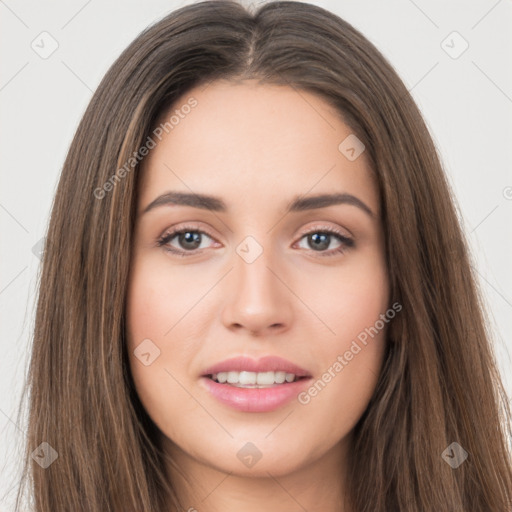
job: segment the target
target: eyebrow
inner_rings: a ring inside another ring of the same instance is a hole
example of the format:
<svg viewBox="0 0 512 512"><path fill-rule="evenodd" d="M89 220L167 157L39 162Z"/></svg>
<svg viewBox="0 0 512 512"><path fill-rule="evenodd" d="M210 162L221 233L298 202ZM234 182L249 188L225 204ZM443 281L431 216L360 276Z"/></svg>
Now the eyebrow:
<svg viewBox="0 0 512 512"><path fill-rule="evenodd" d="M158 207L171 205L180 206L187 206L219 212L226 212L228 209L226 203L220 198L204 194L181 192L169 191L159 196L143 209L142 215ZM374 212L361 200L352 194L344 193L336 193L334 194L322 194L306 197L296 196L288 205L286 212L296 212L322 208L340 204L346 204L358 207L372 218L376 218Z"/></svg>

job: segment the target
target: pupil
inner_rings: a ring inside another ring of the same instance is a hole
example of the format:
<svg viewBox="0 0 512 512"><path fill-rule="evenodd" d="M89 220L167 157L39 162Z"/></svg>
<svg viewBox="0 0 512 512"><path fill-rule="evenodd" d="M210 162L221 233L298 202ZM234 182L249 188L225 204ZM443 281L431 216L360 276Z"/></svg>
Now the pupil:
<svg viewBox="0 0 512 512"><path fill-rule="evenodd" d="M314 233L316 234L310 235L310 240L314 241L314 247L323 249L328 248L329 245L328 238L330 235L324 233L320 234ZM316 242L320 240L320 244Z"/></svg>
<svg viewBox="0 0 512 512"><path fill-rule="evenodd" d="M193 249L197 248L200 244L200 233L196 233L186 232L180 235L180 243L185 243L186 248L188 243L192 245L187 247L192 249Z"/></svg>

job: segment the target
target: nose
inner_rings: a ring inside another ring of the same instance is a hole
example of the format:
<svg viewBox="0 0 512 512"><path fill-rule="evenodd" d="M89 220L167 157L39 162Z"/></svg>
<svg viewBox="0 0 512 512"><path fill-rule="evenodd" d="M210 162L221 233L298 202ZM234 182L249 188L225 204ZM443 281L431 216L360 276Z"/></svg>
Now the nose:
<svg viewBox="0 0 512 512"><path fill-rule="evenodd" d="M229 330L245 330L256 336L262 336L275 334L282 332L290 327L293 313L292 304L293 294L287 286L285 275L271 258L270 251L264 250L256 260L249 263L237 254L234 254L234 269L230 274L225 306L222 312L222 322Z"/></svg>

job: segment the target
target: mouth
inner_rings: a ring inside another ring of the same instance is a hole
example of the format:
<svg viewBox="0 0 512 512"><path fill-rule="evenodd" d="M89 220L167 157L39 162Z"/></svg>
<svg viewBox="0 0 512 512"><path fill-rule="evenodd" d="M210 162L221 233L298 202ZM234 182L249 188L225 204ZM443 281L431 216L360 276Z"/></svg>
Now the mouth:
<svg viewBox="0 0 512 512"><path fill-rule="evenodd" d="M236 357L211 366L202 373L200 383L213 398L225 406L243 412L260 413L273 411L291 403L310 382L312 377L308 371L289 361L275 356L267 356L257 360L247 357Z"/></svg>
<svg viewBox="0 0 512 512"><path fill-rule="evenodd" d="M206 375L204 376L218 383L240 388L269 388L288 384L310 378L307 376L299 376L293 373L282 371L250 372L252 371L225 371Z"/></svg>

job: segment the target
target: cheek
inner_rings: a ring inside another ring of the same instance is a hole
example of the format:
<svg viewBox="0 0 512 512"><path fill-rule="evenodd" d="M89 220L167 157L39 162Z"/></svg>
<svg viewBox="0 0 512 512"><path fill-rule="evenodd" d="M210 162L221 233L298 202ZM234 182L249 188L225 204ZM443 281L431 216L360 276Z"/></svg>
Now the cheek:
<svg viewBox="0 0 512 512"><path fill-rule="evenodd" d="M127 294L127 307L126 312L129 341L133 348L145 338L158 340L166 351L172 349L171 341L189 320L190 315L198 314L194 307L200 297L204 292L204 285L191 273L176 269L167 264L165 258L141 257L134 264L130 277L130 282Z"/></svg>
<svg viewBox="0 0 512 512"><path fill-rule="evenodd" d="M174 266L160 253L137 254L133 260L127 293L126 313L127 348L131 373L138 396L144 408L158 428L172 439L181 439L194 425L189 424L183 433L183 417L194 418L201 414L202 409L191 397L196 377L192 369L197 368L197 358L204 346L205 331L217 317L210 307L211 301L208 293L212 285L212 269L205 266L201 274L197 269ZM148 357L138 357L149 352L150 364L146 365Z"/></svg>
<svg viewBox="0 0 512 512"><path fill-rule="evenodd" d="M323 320L330 330L320 338L316 354L322 362L319 374L299 401L314 415L321 421L331 421L334 430L341 436L356 423L366 408L375 388L382 365L386 346L386 329L394 314L388 316L385 312L389 309L387 272L383 261L378 257L374 257L353 266L328 285L323 304L319 305Z"/></svg>
<svg viewBox="0 0 512 512"><path fill-rule="evenodd" d="M347 342L355 338L366 329L372 327L389 306L389 288L386 265L378 251L369 251L362 257L355 258L338 269L334 276L332 271L325 276L317 276L316 283L322 284L314 294L309 294L308 300L312 301L326 329L323 338L332 347L337 346L338 350L342 350ZM311 278L306 275L303 290L311 289Z"/></svg>
<svg viewBox="0 0 512 512"><path fill-rule="evenodd" d="M345 322L337 324L338 335L333 341L323 340L324 345L317 351L318 357L322 359L322 368L312 381L309 387L298 396L298 400L312 423L317 426L312 430L321 430L323 425L330 425L330 431L325 441L332 443L337 439L341 439L349 433L363 414L376 388L384 357L386 345L386 326L381 329L375 327L381 312L376 308L373 315L366 311L366 317L361 314L355 315ZM360 321L364 316L365 322ZM350 333L357 333L354 337Z"/></svg>
<svg viewBox="0 0 512 512"><path fill-rule="evenodd" d="M127 346L130 368L137 393L145 409L158 426L162 427L165 422L165 415L173 415L178 411L183 414L194 408L194 402L189 400L178 382L183 382L183 375L176 370L184 370L189 367L190 359L197 350L194 335L186 330L188 314L193 314L192 305L197 302L198 292L191 285L191 280L176 272L169 276L169 270L148 258L134 262L127 293L126 310Z"/></svg>
<svg viewBox="0 0 512 512"><path fill-rule="evenodd" d="M363 277L352 282L345 281L342 288L337 293L333 290L330 297L335 297L326 308L328 318L337 337L343 342L357 337L367 329L374 326L380 315L385 312L388 306L388 293L385 280L373 275L371 279Z"/></svg>

